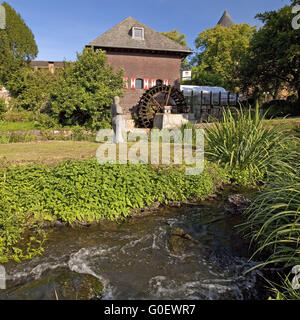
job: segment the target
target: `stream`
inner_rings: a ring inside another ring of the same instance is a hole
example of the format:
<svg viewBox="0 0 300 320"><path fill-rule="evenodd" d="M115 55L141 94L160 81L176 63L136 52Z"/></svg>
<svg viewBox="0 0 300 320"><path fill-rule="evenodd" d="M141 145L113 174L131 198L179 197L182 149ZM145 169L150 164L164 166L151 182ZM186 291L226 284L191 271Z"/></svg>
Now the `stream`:
<svg viewBox="0 0 300 320"><path fill-rule="evenodd" d="M55 228L50 231L43 256L39 256L20 264L12 263L6 264L7 282L7 290L0 290L0 299L60 299L54 290L57 279L65 282L73 279L80 275L90 275L100 280L103 287L101 298L105 300L210 300L251 300L265 299L265 294L261 284L262 278L259 270L244 274L255 262L249 262L248 243L241 238L234 226L242 222L241 217L229 215L224 212L224 199L202 202L197 205L186 205L180 208L161 208L147 215L137 216L119 224L109 222L87 228L83 227L69 228L65 227Z"/></svg>

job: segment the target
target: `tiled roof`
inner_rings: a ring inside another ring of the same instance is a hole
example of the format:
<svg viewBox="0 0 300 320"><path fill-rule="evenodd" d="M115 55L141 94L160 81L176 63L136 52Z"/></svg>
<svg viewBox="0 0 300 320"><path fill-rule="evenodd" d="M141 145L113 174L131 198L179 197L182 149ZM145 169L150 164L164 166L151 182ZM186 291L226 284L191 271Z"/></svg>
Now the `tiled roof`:
<svg viewBox="0 0 300 320"><path fill-rule="evenodd" d="M131 17L129 17L111 29L106 32L96 39L87 45L101 48L136 49L143 50L176 52L185 54L186 56L192 53L189 49L181 45L158 32L157 32L143 24L139 22ZM140 40L132 38L132 28L135 27L144 28L144 40Z"/></svg>
<svg viewBox="0 0 300 320"><path fill-rule="evenodd" d="M230 27L235 24L234 23L232 19L227 11L226 10L218 23L218 25L221 25L225 27Z"/></svg>

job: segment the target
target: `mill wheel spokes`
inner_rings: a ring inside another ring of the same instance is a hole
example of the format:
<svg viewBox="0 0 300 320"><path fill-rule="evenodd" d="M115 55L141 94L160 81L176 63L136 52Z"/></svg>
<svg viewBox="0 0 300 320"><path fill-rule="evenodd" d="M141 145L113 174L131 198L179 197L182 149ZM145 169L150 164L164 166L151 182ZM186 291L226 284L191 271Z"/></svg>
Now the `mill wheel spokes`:
<svg viewBox="0 0 300 320"><path fill-rule="evenodd" d="M153 87L144 93L140 100L138 110L138 117L140 126L146 128L153 128L153 124L156 113L164 113L164 107L171 105L174 113L183 113L187 111L187 106L183 95L181 91L174 87L169 86L165 85L158 85Z"/></svg>

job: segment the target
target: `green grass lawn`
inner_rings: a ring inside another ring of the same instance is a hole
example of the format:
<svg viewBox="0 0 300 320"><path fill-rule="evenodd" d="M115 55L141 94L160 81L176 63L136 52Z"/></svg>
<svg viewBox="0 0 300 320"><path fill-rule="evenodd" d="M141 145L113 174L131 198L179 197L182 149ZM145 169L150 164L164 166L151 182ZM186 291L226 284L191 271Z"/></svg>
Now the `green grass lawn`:
<svg viewBox="0 0 300 320"><path fill-rule="evenodd" d="M18 130L24 131L37 129L35 128L35 124L32 120L32 122L25 122L19 121L15 122L7 121L2 121L4 122L0 122L0 131L20 131Z"/></svg>
<svg viewBox="0 0 300 320"><path fill-rule="evenodd" d="M51 165L63 161L71 159L85 159L96 158L96 153L101 144L96 142L78 141L34 141L36 142L5 144L0 144L0 168L1 166L1 160L3 159L10 164L14 165L21 164L30 164L39 163L47 165ZM170 155L171 163L174 159L173 152L175 146L165 143L164 146L168 151L170 147ZM152 158L159 164L162 160L162 155L157 156ZM151 147L149 143L149 148L148 161L151 162L151 155L150 153ZM128 151L136 143L130 142L128 144Z"/></svg>
<svg viewBox="0 0 300 320"><path fill-rule="evenodd" d="M294 135L300 138L300 117L294 117L292 118L283 118L268 120L264 120L264 122L268 127L272 127L278 125L282 125L289 131Z"/></svg>
<svg viewBox="0 0 300 320"><path fill-rule="evenodd" d="M54 164L67 159L88 159L96 156L96 152L100 144L93 142L59 141L40 141L38 142L22 143L4 144L0 144L0 160L4 158L11 164L23 164L33 163ZM267 126L271 127L282 123L291 133L300 138L300 118L290 118L288 119L283 119L265 120L264 122ZM34 129L34 122L5 122L7 123L0 122L0 131L13 130L27 130ZM131 147L132 143L128 146Z"/></svg>
<svg viewBox="0 0 300 320"><path fill-rule="evenodd" d="M99 144L94 142L86 142L64 141L41 141L39 142L24 143L4 144L0 144L0 160L4 158L7 161L12 164L27 164L31 163L54 164L64 160L73 159L88 159L96 156L96 152L99 147Z"/></svg>

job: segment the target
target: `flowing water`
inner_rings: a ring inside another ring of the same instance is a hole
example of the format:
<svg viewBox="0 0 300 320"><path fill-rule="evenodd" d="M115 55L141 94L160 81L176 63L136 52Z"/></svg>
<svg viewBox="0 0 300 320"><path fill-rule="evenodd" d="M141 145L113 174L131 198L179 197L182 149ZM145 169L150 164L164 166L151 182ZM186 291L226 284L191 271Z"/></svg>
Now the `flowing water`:
<svg viewBox="0 0 300 320"><path fill-rule="evenodd" d="M29 283L43 278L47 272L64 268L82 274L90 274L100 279L104 287L102 295L103 299L127 300L132 299L198 299L202 300L209 299L219 300L228 299L244 300L249 299L262 299L262 293L259 285L261 277L256 270L245 275L244 272L254 264L249 261L248 245L237 233L234 226L241 222L241 218L228 215L224 213L224 204L222 200L177 208L165 208L148 215L132 218L120 224L108 223L88 228L58 228L51 231L46 246L44 255L19 264L11 263L5 266L9 280L7 284L7 290L0 290L0 299L9 299L18 298L15 294L16 290ZM170 241L173 228L180 228L192 237L194 241L186 240L189 245L178 251L170 250ZM41 292L41 300L45 295ZM41 291L46 290L41 287Z"/></svg>

